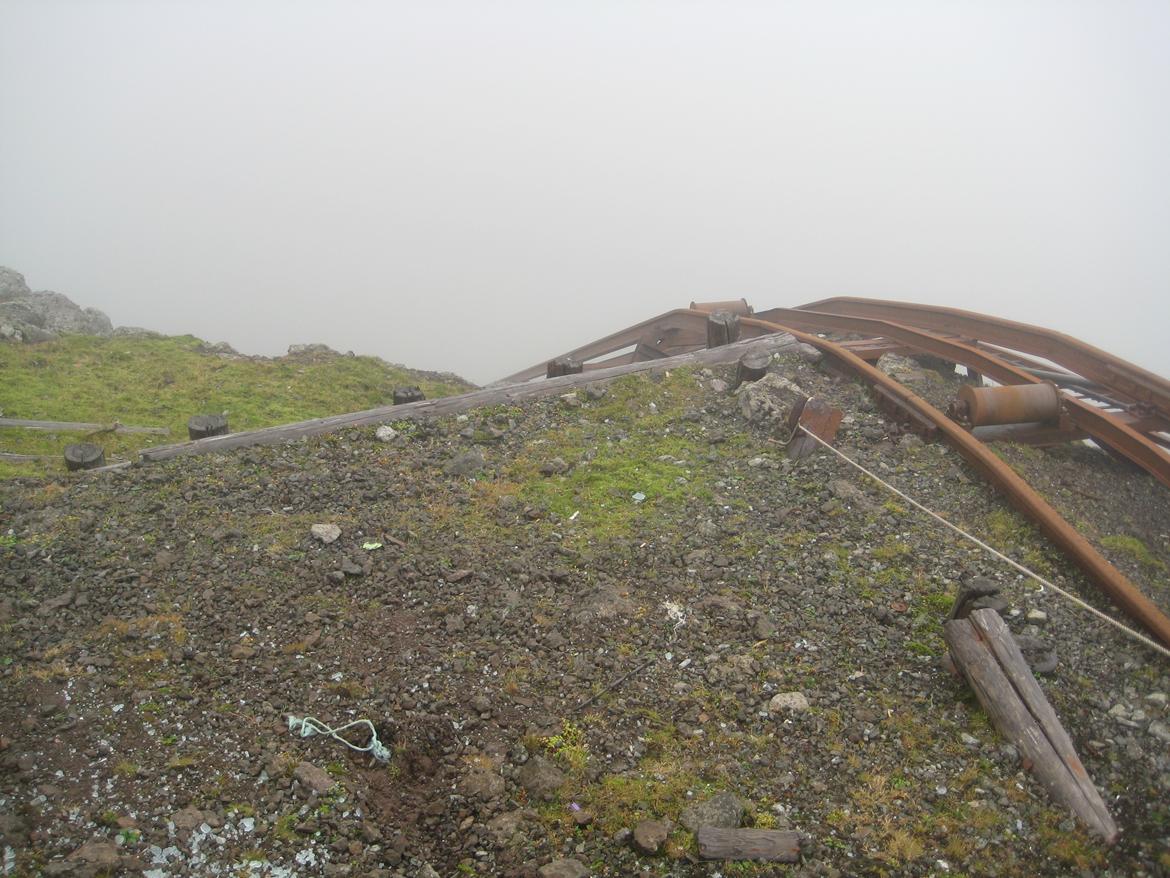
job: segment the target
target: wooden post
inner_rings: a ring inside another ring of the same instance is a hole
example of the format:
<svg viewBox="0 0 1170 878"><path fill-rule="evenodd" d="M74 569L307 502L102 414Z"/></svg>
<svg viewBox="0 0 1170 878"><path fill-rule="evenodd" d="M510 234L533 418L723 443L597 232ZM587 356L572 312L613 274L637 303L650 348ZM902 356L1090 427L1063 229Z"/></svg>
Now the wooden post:
<svg viewBox="0 0 1170 878"><path fill-rule="evenodd" d="M66 467L68 471L87 470L105 465L104 451L101 447L88 443L68 444L64 450L64 458Z"/></svg>
<svg viewBox="0 0 1170 878"><path fill-rule="evenodd" d="M569 357L559 357L548 362L547 367L546 377L550 378L583 373L583 362Z"/></svg>
<svg viewBox="0 0 1170 878"><path fill-rule="evenodd" d="M393 401L394 405L407 404L422 401L425 397L421 389L416 386L396 388L393 393Z"/></svg>
<svg viewBox="0 0 1170 878"><path fill-rule="evenodd" d="M751 860L785 862L797 862L800 854L801 832L786 830L746 829L724 828L708 825L699 826L696 836L700 857L709 860Z"/></svg>
<svg viewBox="0 0 1170 878"><path fill-rule="evenodd" d="M977 609L966 618L954 619L944 623L944 637L956 666L960 669L997 729L1017 747L1025 764L1040 781L1054 800L1071 810L1086 827L1111 845L1117 840L1118 829L1074 749L1071 740L1045 697L1002 618L992 609Z"/></svg>
<svg viewBox="0 0 1170 878"><path fill-rule="evenodd" d="M707 348L709 349L733 343L739 339L740 327L739 317L731 312L724 310L719 310L708 315L707 322Z"/></svg>
<svg viewBox="0 0 1170 878"><path fill-rule="evenodd" d="M216 436L226 435L229 431L227 417L223 415L205 415L193 415L188 421L189 438L193 440Z"/></svg>
<svg viewBox="0 0 1170 878"><path fill-rule="evenodd" d="M753 382L763 378L771 361L771 355L763 352L749 351L740 358L737 365L735 384L737 387L745 382Z"/></svg>

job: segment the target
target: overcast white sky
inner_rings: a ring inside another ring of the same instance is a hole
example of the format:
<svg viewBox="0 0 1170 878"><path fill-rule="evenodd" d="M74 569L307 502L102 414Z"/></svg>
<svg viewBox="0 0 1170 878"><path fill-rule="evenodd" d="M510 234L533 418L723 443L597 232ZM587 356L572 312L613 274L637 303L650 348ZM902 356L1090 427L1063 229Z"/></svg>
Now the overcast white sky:
<svg viewBox="0 0 1170 878"><path fill-rule="evenodd" d="M1170 4L1163 2L580 2L393 2L0 0L0 262L24 273L33 289L54 289L107 312L115 322L228 341L246 353L279 353L292 342L319 341L423 368L450 369L482 383L690 300L745 297L760 309L846 293L960 306L1059 328L1170 375L1170 131Z"/></svg>

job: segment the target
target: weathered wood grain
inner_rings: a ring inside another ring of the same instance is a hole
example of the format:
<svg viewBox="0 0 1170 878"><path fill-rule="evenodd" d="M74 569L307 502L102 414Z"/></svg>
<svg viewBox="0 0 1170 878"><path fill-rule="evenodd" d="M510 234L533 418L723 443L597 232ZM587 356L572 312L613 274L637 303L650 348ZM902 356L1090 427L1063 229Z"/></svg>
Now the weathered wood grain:
<svg viewBox="0 0 1170 878"><path fill-rule="evenodd" d="M64 458L66 467L68 471L88 470L103 466L105 462L104 451L100 446L88 443L68 444L64 450Z"/></svg>
<svg viewBox="0 0 1170 878"><path fill-rule="evenodd" d="M169 435L169 428L163 427L133 426L124 425L117 421L105 424L81 422L63 422L9 418L0 418L0 428L15 428L62 432L93 432L140 433L160 435Z"/></svg>
<svg viewBox="0 0 1170 878"><path fill-rule="evenodd" d="M993 609L974 610L967 618L950 620L944 624L944 638L956 665L962 672L997 729L1016 746L1027 766L1055 801L1071 809L1085 826L1110 844L1117 840L1117 827L1087 775L1068 738L1026 664L1004 623Z"/></svg>
<svg viewBox="0 0 1170 878"><path fill-rule="evenodd" d="M714 348L732 343L739 339L740 331L740 321L737 315L729 311L720 310L708 315L706 324L707 336L707 348Z"/></svg>
<svg viewBox="0 0 1170 878"><path fill-rule="evenodd" d="M801 832L787 830L749 829L724 828L712 826L700 826L696 835L700 857L709 860L749 860L783 862L798 862L800 853Z"/></svg>
<svg viewBox="0 0 1170 878"><path fill-rule="evenodd" d="M772 353L794 348L797 344L789 334L777 333L707 350L699 350L657 360L633 363L584 373L484 389L465 394L397 406L390 406L205 439L145 449L140 452L140 461L147 462L164 460L179 456L224 451L247 446L285 442L349 427L377 424L395 420L443 416L486 405L507 404L568 392L576 387L645 371L660 371L689 366L706 366L735 361L747 351L757 349Z"/></svg>

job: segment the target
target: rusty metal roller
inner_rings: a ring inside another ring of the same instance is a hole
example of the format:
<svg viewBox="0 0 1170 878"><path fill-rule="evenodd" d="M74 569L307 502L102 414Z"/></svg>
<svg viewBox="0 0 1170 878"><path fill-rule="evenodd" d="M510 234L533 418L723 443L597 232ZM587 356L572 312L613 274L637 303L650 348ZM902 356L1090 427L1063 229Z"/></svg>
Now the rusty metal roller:
<svg viewBox="0 0 1170 878"><path fill-rule="evenodd" d="M966 385L959 389L957 408L972 427L981 426L1026 423L1052 423L1059 420L1061 409L1060 395L1055 385L1050 383L1038 383L993 387L978 387Z"/></svg>
<svg viewBox="0 0 1170 878"><path fill-rule="evenodd" d="M690 309L706 313L712 313L724 310L741 317L751 316L754 310L744 298L732 300L709 302L690 302Z"/></svg>

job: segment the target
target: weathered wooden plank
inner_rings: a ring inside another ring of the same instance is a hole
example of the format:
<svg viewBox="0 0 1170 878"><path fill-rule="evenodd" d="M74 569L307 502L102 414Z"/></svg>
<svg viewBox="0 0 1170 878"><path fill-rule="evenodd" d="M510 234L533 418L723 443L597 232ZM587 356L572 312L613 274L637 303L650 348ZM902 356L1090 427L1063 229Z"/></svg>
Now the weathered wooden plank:
<svg viewBox="0 0 1170 878"><path fill-rule="evenodd" d="M571 357L558 357L548 362L546 372L546 377L551 378L572 374L579 374L583 372L583 366L582 362Z"/></svg>
<svg viewBox="0 0 1170 878"><path fill-rule="evenodd" d="M397 406L421 401L425 399L423 391L418 386L408 386L394 389L392 396L393 404Z"/></svg>
<svg viewBox="0 0 1170 878"><path fill-rule="evenodd" d="M485 405L508 404L567 392L578 386L645 371L659 371L688 366L706 366L735 361L750 348L772 353L796 347L795 341L787 333L777 333L707 350L699 350L663 359L633 363L585 373L485 389L460 395L396 406L390 406L205 439L145 449L140 452L142 462L158 461L184 455L218 452L246 446L285 442L349 427L377 424L400 419L418 419L448 415Z"/></svg>
<svg viewBox="0 0 1170 878"><path fill-rule="evenodd" d="M124 425L117 421L105 424L80 422L62 422L8 418L0 418L0 428L14 428L66 432L95 432L140 433L160 435L169 435L169 428L163 427L133 426Z"/></svg>
<svg viewBox="0 0 1170 878"><path fill-rule="evenodd" d="M988 646L1021 700L1033 716L1093 809L1101 825L1101 835L1107 839L1116 838L1118 830L1105 804L1078 756L1072 741L1040 687L1003 619L993 609L974 610L968 618Z"/></svg>
<svg viewBox="0 0 1170 878"><path fill-rule="evenodd" d="M706 825L700 826L696 835L700 857L709 860L750 860L784 862L798 862L802 837L800 832L787 830L748 829L724 828Z"/></svg>
<svg viewBox="0 0 1170 878"><path fill-rule="evenodd" d="M27 462L48 459L57 459L52 455L44 455L24 454L5 452L0 452L0 461L19 462Z"/></svg>
<svg viewBox="0 0 1170 878"><path fill-rule="evenodd" d="M736 387L746 382L754 382L764 377L771 360L771 355L762 352L752 351L740 357L737 366L735 381Z"/></svg>
<svg viewBox="0 0 1170 878"><path fill-rule="evenodd" d="M981 635L980 629L968 618L950 620L944 624L944 637L956 666L960 669L997 729L1017 747L1025 763L1055 801L1071 809L1085 826L1109 843L1116 841L1117 829L1109 815L1101 811L1099 795L1092 801L1061 757L1039 722L1022 699L989 643ZM1032 674L1017 651L1009 660L1020 664L1013 672L1013 677ZM999 615L992 610L976 610L970 615L983 614ZM987 620L987 627L995 624Z"/></svg>
<svg viewBox="0 0 1170 878"><path fill-rule="evenodd" d="M229 423L225 414L201 414L190 417L187 423L189 438L193 440L229 434Z"/></svg>
<svg viewBox="0 0 1170 878"><path fill-rule="evenodd" d="M707 348L713 348L733 343L739 339L740 331L740 321L737 315L729 311L719 310L708 315L706 324L707 334Z"/></svg>

